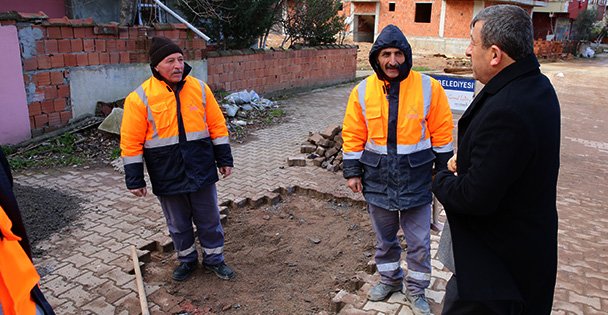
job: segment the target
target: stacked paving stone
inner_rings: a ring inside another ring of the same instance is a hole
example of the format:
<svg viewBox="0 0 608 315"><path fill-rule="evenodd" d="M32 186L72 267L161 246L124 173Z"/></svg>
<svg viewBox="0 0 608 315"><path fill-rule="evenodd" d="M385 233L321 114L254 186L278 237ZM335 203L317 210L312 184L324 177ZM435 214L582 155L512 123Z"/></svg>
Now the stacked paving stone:
<svg viewBox="0 0 608 315"><path fill-rule="evenodd" d="M307 159L312 160L313 165L321 167L333 172L336 172L342 169L342 159L343 161L342 147L343 141L341 133L342 129L340 125L335 125L327 127L323 132L312 133L311 132L307 140L300 148L300 152L307 154Z"/></svg>

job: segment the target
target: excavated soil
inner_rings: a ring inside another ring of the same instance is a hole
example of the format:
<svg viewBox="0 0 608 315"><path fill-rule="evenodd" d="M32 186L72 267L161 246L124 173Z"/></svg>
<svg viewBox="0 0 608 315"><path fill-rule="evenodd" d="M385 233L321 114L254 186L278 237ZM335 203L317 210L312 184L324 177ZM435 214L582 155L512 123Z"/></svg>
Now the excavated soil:
<svg viewBox="0 0 608 315"><path fill-rule="evenodd" d="M235 269L238 277L229 281L221 280L200 267L190 279L180 283L171 280L171 272L177 264L173 253L154 253L151 260L144 268L144 282L162 287L149 296L150 300L160 305L163 312L178 314L314 314L329 310L331 299L339 289L354 291L359 288L354 273L364 270L374 251L374 237L367 213L362 206L330 199L321 199L300 195L283 196L283 201L273 206L249 207L230 210L227 222L224 226L226 238L225 251L226 262Z"/></svg>

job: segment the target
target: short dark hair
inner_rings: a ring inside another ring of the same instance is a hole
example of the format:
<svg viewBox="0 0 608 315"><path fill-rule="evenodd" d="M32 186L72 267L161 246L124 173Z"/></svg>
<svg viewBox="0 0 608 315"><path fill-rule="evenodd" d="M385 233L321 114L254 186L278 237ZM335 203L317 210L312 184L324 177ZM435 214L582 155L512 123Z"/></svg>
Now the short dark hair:
<svg viewBox="0 0 608 315"><path fill-rule="evenodd" d="M481 39L483 47L487 48L493 45L497 46L504 51L515 60L519 60L533 53L533 29L530 15L523 8L513 5L495 5L484 8L476 15L470 23L471 30L479 20L484 22L481 31Z"/></svg>

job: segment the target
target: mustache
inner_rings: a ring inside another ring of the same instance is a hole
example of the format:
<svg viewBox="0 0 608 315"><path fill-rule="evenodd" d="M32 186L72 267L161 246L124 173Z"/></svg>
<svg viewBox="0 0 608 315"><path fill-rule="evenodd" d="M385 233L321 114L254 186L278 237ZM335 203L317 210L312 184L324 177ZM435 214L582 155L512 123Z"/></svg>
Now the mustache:
<svg viewBox="0 0 608 315"><path fill-rule="evenodd" d="M394 64L396 65L387 64L386 67L388 69L394 69L398 70L401 64L399 63Z"/></svg>

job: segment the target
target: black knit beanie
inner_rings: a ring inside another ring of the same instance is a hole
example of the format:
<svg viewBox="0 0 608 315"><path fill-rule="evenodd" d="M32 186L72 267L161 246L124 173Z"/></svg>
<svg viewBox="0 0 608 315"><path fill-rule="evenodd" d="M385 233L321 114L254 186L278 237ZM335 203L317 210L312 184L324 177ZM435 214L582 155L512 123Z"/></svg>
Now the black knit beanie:
<svg viewBox="0 0 608 315"><path fill-rule="evenodd" d="M149 50L150 62L151 67L155 67L159 63L166 57L174 53L180 53L183 55L181 48L171 40L167 38L163 37L153 37L152 39L151 46Z"/></svg>

